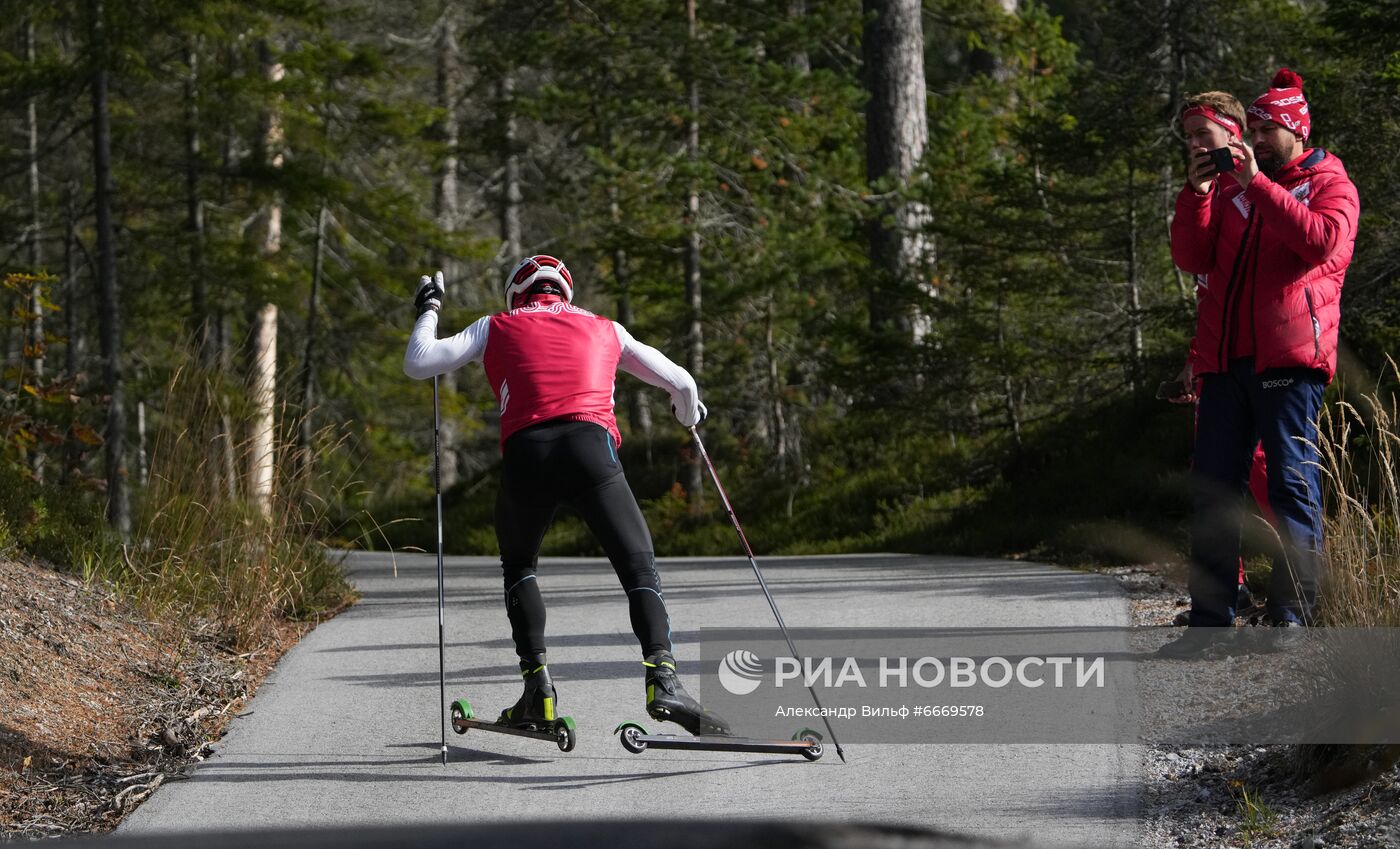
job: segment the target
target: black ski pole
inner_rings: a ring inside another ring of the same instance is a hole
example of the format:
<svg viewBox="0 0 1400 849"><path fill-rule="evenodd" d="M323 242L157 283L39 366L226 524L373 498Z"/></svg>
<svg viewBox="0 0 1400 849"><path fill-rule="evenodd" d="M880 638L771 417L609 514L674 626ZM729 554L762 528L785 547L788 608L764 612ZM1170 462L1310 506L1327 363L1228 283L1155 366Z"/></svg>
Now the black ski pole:
<svg viewBox="0 0 1400 849"><path fill-rule="evenodd" d="M436 505L438 629L440 680L440 706L441 754L443 766L447 765L448 755L446 740L445 659L445 600L444 581L442 496L440 474L440 422L439 381L435 374L433 382L434 428L434 478Z"/></svg>
<svg viewBox="0 0 1400 849"><path fill-rule="evenodd" d="M785 625L775 601L758 566L755 556L724 489L721 484L696 427L692 426L690 430L700 454L707 466L712 480L746 553L755 575L773 613L794 660L798 659L799 655ZM845 763L844 753L823 707L812 685L808 683L807 687L839 757Z"/></svg>

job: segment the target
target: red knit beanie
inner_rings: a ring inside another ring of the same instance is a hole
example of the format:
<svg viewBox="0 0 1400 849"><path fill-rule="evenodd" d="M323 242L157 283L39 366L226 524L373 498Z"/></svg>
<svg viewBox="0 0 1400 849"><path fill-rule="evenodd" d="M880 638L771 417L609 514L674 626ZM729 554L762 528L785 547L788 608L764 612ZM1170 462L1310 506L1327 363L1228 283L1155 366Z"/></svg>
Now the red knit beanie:
<svg viewBox="0 0 1400 849"><path fill-rule="evenodd" d="M1251 128L1262 122L1273 122L1288 129L1305 141L1310 136L1311 122L1308 105L1302 92L1303 80L1299 75L1287 68L1281 68L1273 79L1269 90L1254 101L1247 111L1247 123Z"/></svg>

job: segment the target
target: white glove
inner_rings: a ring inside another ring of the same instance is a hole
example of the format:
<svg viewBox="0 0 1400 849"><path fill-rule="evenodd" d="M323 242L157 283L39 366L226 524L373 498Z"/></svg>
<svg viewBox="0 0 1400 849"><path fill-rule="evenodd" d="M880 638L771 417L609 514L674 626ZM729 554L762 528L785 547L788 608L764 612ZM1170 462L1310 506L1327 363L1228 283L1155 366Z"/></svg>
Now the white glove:
<svg viewBox="0 0 1400 849"><path fill-rule="evenodd" d="M420 282L414 300L417 314L421 316L426 310L440 311L445 294L445 283L443 273L440 269L432 278L425 275L420 278Z"/></svg>
<svg viewBox="0 0 1400 849"><path fill-rule="evenodd" d="M681 413L673 402L672 409L673 413L681 424L687 428L695 427L702 423L706 419L708 414L705 405L701 402L697 400L695 409L690 411L688 416Z"/></svg>

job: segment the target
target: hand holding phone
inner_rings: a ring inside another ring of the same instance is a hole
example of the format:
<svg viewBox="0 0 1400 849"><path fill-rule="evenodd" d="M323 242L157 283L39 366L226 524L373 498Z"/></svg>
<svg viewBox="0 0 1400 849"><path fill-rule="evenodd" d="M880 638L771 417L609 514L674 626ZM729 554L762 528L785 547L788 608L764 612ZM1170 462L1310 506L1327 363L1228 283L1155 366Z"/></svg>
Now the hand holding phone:
<svg viewBox="0 0 1400 849"><path fill-rule="evenodd" d="M1159 385L1156 392L1156 399L1161 400L1171 400L1180 398L1188 393L1188 388L1184 382L1179 380L1174 380L1170 381L1163 381Z"/></svg>
<svg viewBox="0 0 1400 849"><path fill-rule="evenodd" d="M1213 161L1208 150L1201 148L1196 148L1191 152L1188 167L1187 183L1198 194L1204 195L1209 193L1217 175Z"/></svg>
<svg viewBox="0 0 1400 849"><path fill-rule="evenodd" d="M1155 395L1156 399L1167 401L1174 404L1187 404L1194 403L1197 399L1193 380L1186 380L1179 377L1175 380L1160 382Z"/></svg>
<svg viewBox="0 0 1400 849"><path fill-rule="evenodd" d="M1223 147L1210 150L1207 153L1214 167L1217 174L1223 174L1232 172L1236 170L1236 163L1232 151L1229 147Z"/></svg>

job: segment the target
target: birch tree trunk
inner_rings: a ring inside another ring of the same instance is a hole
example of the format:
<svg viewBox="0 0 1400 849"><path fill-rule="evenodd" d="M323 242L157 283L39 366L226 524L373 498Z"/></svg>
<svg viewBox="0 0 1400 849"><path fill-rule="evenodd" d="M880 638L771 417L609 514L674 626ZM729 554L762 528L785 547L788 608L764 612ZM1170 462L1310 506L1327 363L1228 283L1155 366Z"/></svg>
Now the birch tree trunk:
<svg viewBox="0 0 1400 849"><path fill-rule="evenodd" d="M259 308L254 320L250 354L252 367L250 392L253 409L249 443L249 496L264 518L271 518L276 456L274 411L275 397L278 306L268 302ZM284 139L278 98L265 117L262 145L265 161L274 169L282 167L284 156L281 147ZM280 252L282 233L282 211L280 198L275 195L266 208L259 252L265 259ZM285 67L273 58L265 41L261 47L264 74L269 82L278 84L285 76Z"/></svg>
<svg viewBox="0 0 1400 849"><path fill-rule="evenodd" d="M683 224L686 234L684 257L684 294L688 320L687 343L687 368L698 382L703 372L704 348L702 317L701 246L699 223L699 185L693 176L690 183ZM692 168L698 168L700 157L699 125L700 95L697 67L698 59L698 32L696 0L686 0L688 32L687 45L687 89L690 114L687 124L686 154ZM692 456L687 468L685 488L689 494L693 511L697 512L703 507L703 485L701 463L697 454Z"/></svg>
<svg viewBox="0 0 1400 849"><path fill-rule="evenodd" d="M271 519L275 452L274 412L278 307L269 303L257 310L252 346L252 373L251 398L254 410L250 440L250 453L249 495L265 519Z"/></svg>

